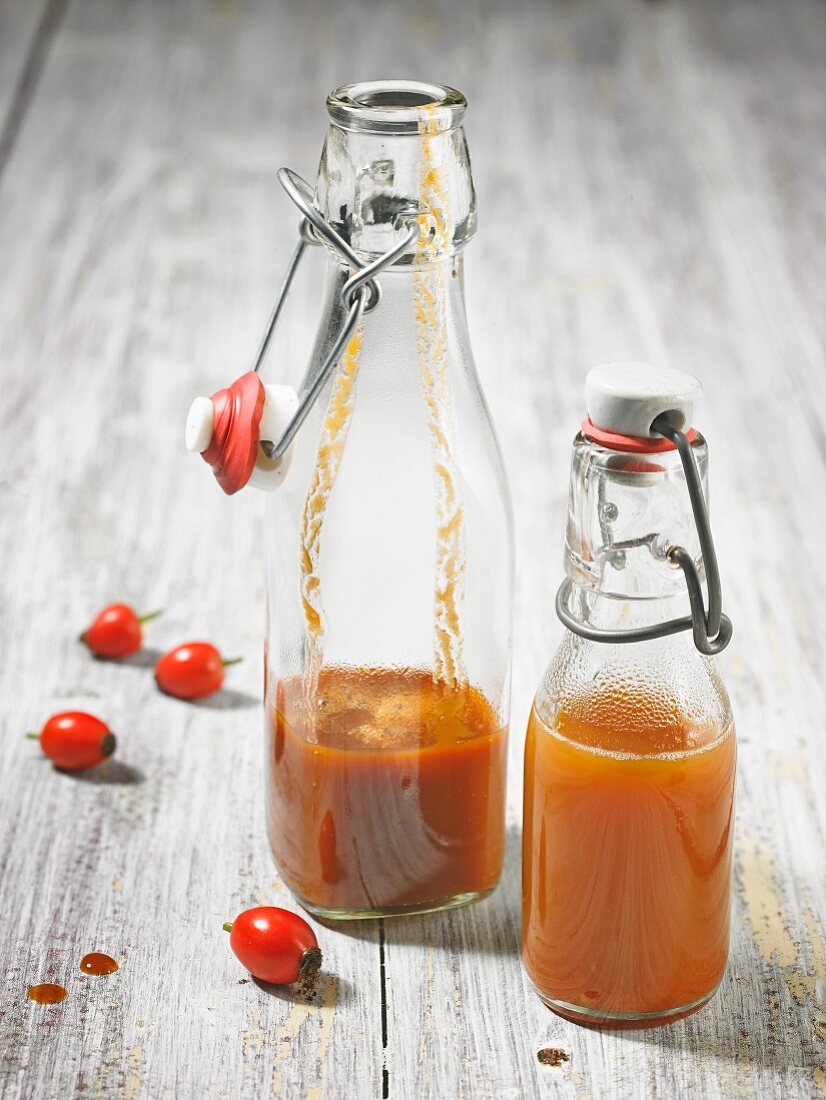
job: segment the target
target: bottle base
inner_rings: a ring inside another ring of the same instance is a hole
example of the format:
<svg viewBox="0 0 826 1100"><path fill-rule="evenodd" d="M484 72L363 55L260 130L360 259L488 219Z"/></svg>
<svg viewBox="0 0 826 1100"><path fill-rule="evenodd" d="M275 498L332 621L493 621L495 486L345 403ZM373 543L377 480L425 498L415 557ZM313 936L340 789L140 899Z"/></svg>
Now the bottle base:
<svg viewBox="0 0 826 1100"><path fill-rule="evenodd" d="M485 890L461 893L438 899L415 904L395 906L381 906L362 908L345 908L321 906L294 892L294 896L301 906L314 916L328 921L362 920L420 915L445 911L461 907L483 899L491 894L495 888L495 885Z"/></svg>
<svg viewBox="0 0 826 1100"><path fill-rule="evenodd" d="M626 1030L650 1028L673 1023L698 1011L712 999L718 987L716 984L710 992L691 1002L675 1008L645 1013L628 1013L601 1011L550 998L534 987L541 1000L551 1011L565 1019L586 1027L613 1030Z"/></svg>

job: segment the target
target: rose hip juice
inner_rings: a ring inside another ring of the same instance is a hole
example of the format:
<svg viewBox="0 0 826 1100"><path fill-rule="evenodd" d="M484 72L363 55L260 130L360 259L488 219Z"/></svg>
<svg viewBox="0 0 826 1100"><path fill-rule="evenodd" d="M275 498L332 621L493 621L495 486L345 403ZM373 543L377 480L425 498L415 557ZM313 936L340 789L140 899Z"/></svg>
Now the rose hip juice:
<svg viewBox="0 0 826 1100"><path fill-rule="evenodd" d="M645 1016L635 1026L662 1022L698 1007L710 996L725 970L729 936L735 749L734 726L721 731L691 723L673 702L657 695L608 690L564 701L550 729L532 712L526 744L525 837L523 872L523 956L527 972L543 999L558 1013L583 1021L623 1026L622 1016Z"/></svg>
<svg viewBox="0 0 826 1100"><path fill-rule="evenodd" d="M302 903L313 911L339 916L444 906L491 890L499 879L504 851L504 812L507 734L483 694L471 686L447 687L422 670L322 669L316 691L308 702L301 678L282 681L268 702L267 818L270 843L281 875Z"/></svg>

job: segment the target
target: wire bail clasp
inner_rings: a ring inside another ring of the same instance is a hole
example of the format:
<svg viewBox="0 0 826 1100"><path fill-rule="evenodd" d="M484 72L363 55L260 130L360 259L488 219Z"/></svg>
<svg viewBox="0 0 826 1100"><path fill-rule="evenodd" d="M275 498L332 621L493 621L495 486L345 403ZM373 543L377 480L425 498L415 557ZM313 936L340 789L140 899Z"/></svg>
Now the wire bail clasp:
<svg viewBox="0 0 826 1100"><path fill-rule="evenodd" d="M564 579L557 593L556 608L558 617L569 630L591 641L613 644L647 641L691 630L696 648L705 655L712 656L721 652L730 642L733 630L730 619L723 613L720 575L701 478L690 442L684 433L672 425L666 415L659 415L651 424L650 429L673 443L678 452L684 472L695 524L697 528L708 588L708 609L704 605L702 586L699 574L691 555L685 547L673 544L666 550L666 558L682 571L687 586L691 615L648 626L614 631L586 625L573 615L568 603L574 587L570 578Z"/></svg>
<svg viewBox="0 0 826 1100"><path fill-rule="evenodd" d="M347 313L341 329L321 366L302 396L294 414L278 440L260 440L260 447L268 459L281 459L313 406L331 373L339 361L362 318L378 306L381 298L381 288L374 277L401 256L419 237L419 226L414 224L402 240L369 264L365 264L351 247L326 220L313 204L313 192L305 180L290 169L282 168L278 171L279 182L303 216L299 225L299 241L290 260L284 280L262 336L252 369L255 373L259 372L299 265L307 246L325 242L355 270L341 288L342 303ZM419 212L411 205L396 213L394 227L400 229Z"/></svg>

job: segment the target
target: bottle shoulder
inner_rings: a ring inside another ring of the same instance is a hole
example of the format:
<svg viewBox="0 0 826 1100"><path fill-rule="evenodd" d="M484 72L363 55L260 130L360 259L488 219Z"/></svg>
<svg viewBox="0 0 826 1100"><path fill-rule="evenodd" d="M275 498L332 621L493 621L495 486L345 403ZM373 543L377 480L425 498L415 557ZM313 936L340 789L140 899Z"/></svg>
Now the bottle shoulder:
<svg viewBox="0 0 826 1100"><path fill-rule="evenodd" d="M609 751L660 753L697 748L718 738L734 724L729 695L713 661L696 651L688 635L650 642L607 646L567 632L543 676L534 701L534 714L544 726L578 742Z"/></svg>

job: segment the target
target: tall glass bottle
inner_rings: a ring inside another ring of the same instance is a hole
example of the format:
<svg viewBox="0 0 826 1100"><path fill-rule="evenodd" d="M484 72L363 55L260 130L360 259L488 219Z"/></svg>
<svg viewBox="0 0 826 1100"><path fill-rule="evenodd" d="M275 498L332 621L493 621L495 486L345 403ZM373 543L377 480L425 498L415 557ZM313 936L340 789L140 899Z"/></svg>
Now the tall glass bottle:
<svg viewBox="0 0 826 1100"><path fill-rule="evenodd" d="M266 791L269 841L281 876L306 908L329 917L360 917L446 908L478 898L496 886L503 858L505 770L511 645L511 518L502 462L472 358L463 291L463 248L475 232L475 199L463 129L464 97L450 88L401 81L348 85L327 98L331 122L321 159L314 204L365 263L386 252L417 224L419 231L408 251L380 275L381 303L365 316L292 447L290 470L267 502ZM351 273L339 254L329 251L326 293L315 348L302 389L307 389L342 327L341 288Z"/></svg>
<svg viewBox="0 0 826 1100"><path fill-rule="evenodd" d="M682 461L675 447L649 427L659 412L678 428L688 428L698 385L689 375L637 365L610 365L589 375L589 417L573 445L565 560L567 578L557 603L569 628L537 689L525 749L522 948L525 967L542 1000L558 1014L593 1025L635 1027L668 1022L697 1009L709 999L723 974L728 954L735 763L734 725L728 696L710 657L698 651L689 631L656 636L659 625L687 619L690 611L685 574L675 566L680 546L701 577L704 561ZM689 432L690 449L707 495L707 445L699 433ZM731 628L724 618L721 633L706 649L723 648ZM627 640L632 629L653 634L646 640Z"/></svg>

